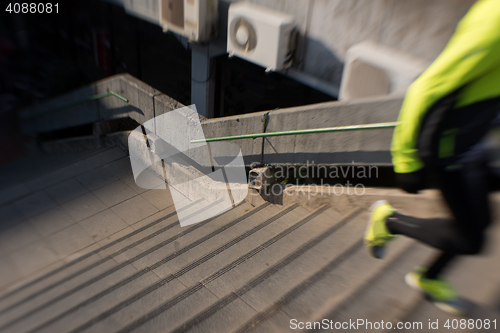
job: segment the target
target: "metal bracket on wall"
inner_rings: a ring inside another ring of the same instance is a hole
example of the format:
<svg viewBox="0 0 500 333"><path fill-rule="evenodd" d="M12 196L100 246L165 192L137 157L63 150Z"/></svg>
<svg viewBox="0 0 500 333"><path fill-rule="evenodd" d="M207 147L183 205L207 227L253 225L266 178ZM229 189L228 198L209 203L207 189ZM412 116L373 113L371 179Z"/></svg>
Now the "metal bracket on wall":
<svg viewBox="0 0 500 333"><path fill-rule="evenodd" d="M262 120L263 124L262 129L262 133L265 133L266 131L270 110L263 115ZM264 137L262 137L261 155L261 159L260 164L263 165L264 165L264 156L265 142L266 138Z"/></svg>

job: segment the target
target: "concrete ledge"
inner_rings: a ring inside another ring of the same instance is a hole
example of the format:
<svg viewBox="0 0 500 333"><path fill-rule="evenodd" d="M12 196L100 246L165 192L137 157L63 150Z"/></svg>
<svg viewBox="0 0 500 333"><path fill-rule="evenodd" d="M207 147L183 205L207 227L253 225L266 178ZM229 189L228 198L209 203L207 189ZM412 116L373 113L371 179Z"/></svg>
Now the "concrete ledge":
<svg viewBox="0 0 500 333"><path fill-rule="evenodd" d="M440 216L442 217L451 216L438 190L429 190L423 191L416 195L407 193L398 189L386 189L370 188L358 189L343 187L344 192L341 195L341 189L327 186L291 186L286 188L283 193L283 205L298 203L311 210L325 204L347 211L351 210L355 207L360 207L367 210L376 200L387 200L396 208L407 214L424 218Z"/></svg>
<svg viewBox="0 0 500 333"><path fill-rule="evenodd" d="M310 211L312 211L323 205L329 205L342 214L347 214L357 208L361 208L367 210L376 200L386 200L397 209L406 214L422 218L441 217L452 217L439 191L437 190L428 190L422 191L418 194L409 194L399 189L367 188L357 190L358 195L353 186L343 188L344 192L341 193L342 189L338 187L328 186L315 186L307 185L299 186L293 185L285 186L278 184L274 184L275 187L263 194L260 190L250 189L247 196L246 201L254 205L258 205L266 201L274 204L281 205L285 207L296 203ZM500 202L500 193L492 198L496 202Z"/></svg>
<svg viewBox="0 0 500 333"><path fill-rule="evenodd" d="M50 141L42 143L41 148L44 151L51 154L60 154L83 151L90 150L95 150L100 149L105 147L109 147L113 146L112 144L108 145L101 139L97 137L93 136L87 136L83 137L77 137L69 139L59 140Z"/></svg>
<svg viewBox="0 0 500 333"><path fill-rule="evenodd" d="M157 115L182 107L183 105L132 76L128 74L119 74L96 82L90 85L40 104L36 104L21 111L22 125L25 134L33 134L61 129L113 119L129 117L140 123L152 119ZM57 110L62 107L85 99L95 95L109 92L114 91L128 99L128 103L113 96L108 96L98 100L90 101L68 108Z"/></svg>
<svg viewBox="0 0 500 333"><path fill-rule="evenodd" d="M366 130L271 137L265 139L264 163L280 165L287 164L334 164L353 163L387 165L391 165L390 152L390 147L393 129ZM267 132L295 130L396 121L402 104L403 97L385 97L358 100L354 101L330 102L278 110L270 112ZM262 119L265 112L255 113L201 121L205 136L209 138L257 133L262 133ZM260 162L261 154L262 138L229 141L240 146L247 166Z"/></svg>
<svg viewBox="0 0 500 333"><path fill-rule="evenodd" d="M157 184L163 183L167 179L171 188L173 188L190 200L195 201L202 198L206 202L215 202L228 199L228 187L222 175L221 171L212 172L211 166L200 166L205 169L200 170L193 165L198 164L194 161L190 162L188 155L182 154L175 155L170 157L167 162L163 162L161 157L162 149L158 147L161 139L153 133L147 132L147 139L150 147L146 147L146 138L140 131L132 131L128 137L129 152L132 151L131 158L133 161L133 165L144 168L144 173L148 173L155 178L152 183ZM240 192L247 189L245 184L230 183L230 179L227 180L233 197L242 199L246 195L241 196ZM230 168L226 168L226 174L230 172ZM178 155L184 155L180 159ZM138 179L142 176L137 175Z"/></svg>
<svg viewBox="0 0 500 333"><path fill-rule="evenodd" d="M178 102L127 74L111 77L46 103L25 110L21 113L28 118L23 123L25 134L33 134L123 117L130 117L141 124L165 113L184 106ZM275 165L293 164L298 165L310 164L323 165L348 164L353 163L361 164L391 165L390 146L393 128L384 129L283 136L266 138L264 146L264 163ZM403 97L383 97L348 101L323 103L271 111L268 120L267 132L271 132L396 121L402 103ZM206 138L257 133L262 132L262 121L265 111L250 114L213 119L201 119L201 124ZM261 161L262 138L231 141L241 148L245 165L250 166ZM107 91L114 91L129 99L128 103L111 96L43 116L43 111ZM154 132L159 130L154 125ZM223 153L219 158L224 159Z"/></svg>

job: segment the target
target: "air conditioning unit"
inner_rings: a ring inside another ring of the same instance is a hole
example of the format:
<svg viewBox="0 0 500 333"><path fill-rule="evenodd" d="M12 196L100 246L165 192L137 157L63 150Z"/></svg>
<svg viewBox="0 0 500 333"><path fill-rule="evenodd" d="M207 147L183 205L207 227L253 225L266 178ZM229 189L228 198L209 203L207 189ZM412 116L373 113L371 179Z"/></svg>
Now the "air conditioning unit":
<svg viewBox="0 0 500 333"><path fill-rule="evenodd" d="M348 100L395 94L404 94L412 82L430 65L429 61L404 53L370 41L366 41L357 44L348 49L345 56L345 62L340 91L339 96L339 100Z"/></svg>
<svg viewBox="0 0 500 333"><path fill-rule="evenodd" d="M171 31L186 37L191 41L200 42L208 41L213 39L217 36L218 20L218 0L160 0L159 12L160 14L160 24L164 31Z"/></svg>
<svg viewBox="0 0 500 333"><path fill-rule="evenodd" d="M230 4L228 15L228 33L227 50L230 56L235 55L246 60L266 68L267 71L275 71L291 66L297 43L297 30L295 29L294 18L292 15L282 13L254 3L246 2L236 2Z"/></svg>

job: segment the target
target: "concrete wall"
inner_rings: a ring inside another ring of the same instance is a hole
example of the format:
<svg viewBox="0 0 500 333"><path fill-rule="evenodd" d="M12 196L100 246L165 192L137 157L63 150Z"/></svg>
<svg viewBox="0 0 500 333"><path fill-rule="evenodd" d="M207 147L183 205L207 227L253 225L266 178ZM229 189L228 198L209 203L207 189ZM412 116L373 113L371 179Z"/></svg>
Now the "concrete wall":
<svg viewBox="0 0 500 333"><path fill-rule="evenodd" d="M160 115L183 106L182 104L161 93L132 76L127 74L114 76L45 103L22 111L24 133L33 134L52 131L119 117L129 117L141 123ZM284 136L266 138L264 148L264 162L272 164L329 164L350 163L383 165L390 164L390 145L393 129L378 129L328 133ZM385 97L353 101L333 102L283 109L270 112L266 131L271 132L396 121L402 101L402 97ZM206 138L257 133L262 133L262 119L265 111L250 114L214 119L201 119L202 127ZM261 161L262 138L231 141L241 148L245 164L250 165ZM113 91L129 99L128 103L111 96L55 112L46 113L52 109L107 91ZM228 153L233 156L225 144L212 144L212 154L223 159Z"/></svg>
<svg viewBox="0 0 500 333"><path fill-rule="evenodd" d="M351 46L365 40L369 40L395 49L426 60L434 60L444 48L454 31L459 20L463 17L475 0L249 0L275 9L292 14L296 17L300 31L306 38L300 67L307 73L333 83L339 85L346 52Z"/></svg>
<svg viewBox="0 0 500 333"><path fill-rule="evenodd" d="M363 164L390 165L390 145L392 137L393 129L379 129L375 130L359 130L355 131L294 135L267 138L264 147L264 163L275 164L319 164L323 165L352 163ZM396 121L402 102L402 97L383 97L352 101L323 103L273 111L269 113L269 121L266 131L270 132L306 129ZM265 112L259 112L250 114L202 121L203 130L206 138L221 137L262 132L262 119ZM262 138L229 141L240 146L246 165L261 162ZM217 151L217 143L213 143L211 150ZM221 152L216 152L220 157Z"/></svg>
<svg viewBox="0 0 500 333"><path fill-rule="evenodd" d="M102 120L108 120L116 118L130 117L140 123L144 122L164 113L183 106L182 104L132 76L128 74L120 74L96 82L86 87L82 88L40 104L34 105L22 111L20 115L24 133L31 134L46 132L74 127L79 125L90 124ZM95 95L104 93L112 91L128 99L128 103L114 96L110 96L87 102L68 108L61 108L67 105L81 101Z"/></svg>
<svg viewBox="0 0 500 333"><path fill-rule="evenodd" d="M353 45L366 40L372 41L429 61L435 59L443 49L453 33L458 22L463 17L475 0L248 0L281 11L294 15L301 35L305 37L298 70L339 87L346 51ZM157 14L158 0L107 0L113 3L122 5L131 13L136 10L138 16L153 22ZM241 0L219 0L219 6L225 10L228 3ZM221 36L225 38L226 22L220 22ZM222 43L221 49L225 50L225 43ZM227 16L221 13L222 20Z"/></svg>

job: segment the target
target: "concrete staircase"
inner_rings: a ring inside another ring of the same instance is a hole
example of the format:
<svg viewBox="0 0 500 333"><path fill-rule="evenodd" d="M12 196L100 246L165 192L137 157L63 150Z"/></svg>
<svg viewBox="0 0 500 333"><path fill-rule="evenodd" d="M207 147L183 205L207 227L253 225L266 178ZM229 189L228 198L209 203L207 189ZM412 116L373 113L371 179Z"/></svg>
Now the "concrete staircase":
<svg viewBox="0 0 500 333"><path fill-rule="evenodd" d="M367 254L361 241L367 218L367 205L376 195L358 199L348 198L341 204L302 205L296 202L280 206L250 197L232 210L204 222L181 228L171 198L167 196L166 208L153 220L145 221L134 230L79 255L57 267L5 291L0 296L0 332L32 332L272 332L307 331L307 327L292 331L293 323L329 320L342 323L361 319L372 322L421 321L426 329L430 316L446 316L421 301L421 297L404 284L403 275L432 256L432 250L409 239L399 238L392 243L387 258L378 261ZM494 305L499 291L497 262L500 252L497 247L489 257L461 261L451 276L472 295L473 301ZM476 316L498 316L497 310L477 306ZM497 228L493 233L498 240L500 234ZM362 325L358 331L367 331Z"/></svg>

